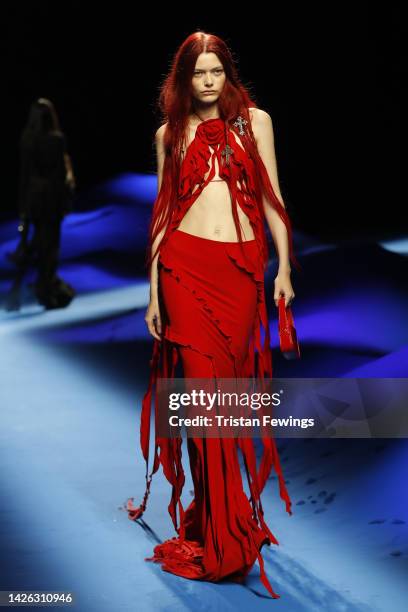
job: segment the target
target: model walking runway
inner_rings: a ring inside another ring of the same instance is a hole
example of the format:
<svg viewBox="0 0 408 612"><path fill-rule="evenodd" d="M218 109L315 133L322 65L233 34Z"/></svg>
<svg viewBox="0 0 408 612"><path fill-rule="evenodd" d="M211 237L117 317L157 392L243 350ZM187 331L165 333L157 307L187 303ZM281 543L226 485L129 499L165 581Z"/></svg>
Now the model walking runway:
<svg viewBox="0 0 408 612"><path fill-rule="evenodd" d="M248 97L248 106L240 106L241 113L228 119L220 116L205 118L196 110L182 127L178 121L165 123L156 135L158 158L159 192L154 205L149 237L151 300L145 319L154 338L149 386L143 400L141 423L141 445L146 464L146 491L140 507L134 506L130 497L126 506L130 519L137 520L145 511L153 475L161 465L172 490L169 511L177 535L156 546L150 560L161 562L164 570L188 578L216 581L226 578L242 582L258 558L262 582L273 597L277 597L265 574L261 552L262 544L279 544L264 519L261 494L273 467L278 476L279 490L287 512L291 515L291 503L285 484L274 438L263 437L262 457L257 467L253 438L187 438L187 445L195 497L185 510L180 499L185 479L182 461L182 438L159 437L157 433L158 409L156 383L159 378L173 378L179 361L186 379L251 378L272 377L270 335L264 288L264 274L268 259L268 245L264 226L266 201L283 229L288 255L294 261L290 220L284 207L275 194L269 175L258 151L253 129L253 115L264 113L251 105ZM149 474L150 423L153 399L155 407L155 444L153 465ZM290 300L294 297L286 270L279 277L281 292ZM250 496L245 493L239 462L238 448L242 454ZM219 63L214 52L202 52L197 61ZM192 126L196 128L193 137L178 139L175 134L177 127L188 136Z"/></svg>

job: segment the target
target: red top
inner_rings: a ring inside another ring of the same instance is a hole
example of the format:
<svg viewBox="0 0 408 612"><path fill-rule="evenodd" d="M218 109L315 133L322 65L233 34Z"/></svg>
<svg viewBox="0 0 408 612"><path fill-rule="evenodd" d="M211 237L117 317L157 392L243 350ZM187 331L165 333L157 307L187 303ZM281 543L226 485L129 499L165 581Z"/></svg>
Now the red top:
<svg viewBox="0 0 408 612"><path fill-rule="evenodd" d="M194 138L188 147L180 168L177 206L170 223L165 232L162 244L166 241L171 232L177 228L186 213L207 185L215 175L215 161L218 160L219 177L227 182L231 196L233 217L239 225L238 219L237 202L250 221L260 252L260 257L265 269L268 259L268 247L264 224L263 212L259 207L263 206L257 187L254 162L232 134L231 129L227 130L225 122L220 118L215 118L204 121L198 125ZM227 143L231 149L229 164L226 163L226 157L224 151Z"/></svg>

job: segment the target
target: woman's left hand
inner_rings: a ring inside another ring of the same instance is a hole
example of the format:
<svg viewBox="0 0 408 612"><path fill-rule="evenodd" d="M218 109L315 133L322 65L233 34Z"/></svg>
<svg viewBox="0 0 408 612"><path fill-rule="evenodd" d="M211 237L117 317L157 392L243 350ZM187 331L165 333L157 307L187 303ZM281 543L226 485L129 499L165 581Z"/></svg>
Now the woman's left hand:
<svg viewBox="0 0 408 612"><path fill-rule="evenodd" d="M280 271L277 275L274 281L274 299L276 307L278 307L278 301L281 295L285 295L285 307L291 304L295 296L294 290L293 290L290 278L290 272Z"/></svg>

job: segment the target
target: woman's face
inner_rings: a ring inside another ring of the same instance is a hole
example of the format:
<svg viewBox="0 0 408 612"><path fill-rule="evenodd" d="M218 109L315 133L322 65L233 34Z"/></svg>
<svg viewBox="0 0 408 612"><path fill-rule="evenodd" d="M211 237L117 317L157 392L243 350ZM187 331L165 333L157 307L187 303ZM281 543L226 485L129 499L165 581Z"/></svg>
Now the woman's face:
<svg viewBox="0 0 408 612"><path fill-rule="evenodd" d="M215 53L211 52L207 53L201 53L197 59L192 79L192 94L194 98L202 104L209 105L217 101L223 89L226 79L226 77L223 66Z"/></svg>

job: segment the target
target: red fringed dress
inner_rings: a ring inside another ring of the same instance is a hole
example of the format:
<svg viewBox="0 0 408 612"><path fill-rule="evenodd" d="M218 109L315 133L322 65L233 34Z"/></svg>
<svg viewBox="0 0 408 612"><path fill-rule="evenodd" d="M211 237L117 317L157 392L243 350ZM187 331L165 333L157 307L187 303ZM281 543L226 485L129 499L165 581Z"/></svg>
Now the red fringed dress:
<svg viewBox="0 0 408 612"><path fill-rule="evenodd" d="M154 393L158 377L173 377L176 365L181 356L185 378L219 377L272 377L272 365L269 328L264 289L264 271L269 256L260 193L256 184L254 162L220 118L206 120L200 124L181 164L177 207L163 239L158 262L160 311L162 320L162 341L154 340L149 384L142 403L141 426L141 446L146 465L146 491L141 505L137 509L129 498L126 507L130 520L138 520L145 510L152 478L161 463L166 478L173 487L168 510L178 535L154 547L154 556L147 559L162 563L162 569L187 578L212 581L226 579L242 582L258 558L262 582L273 598L278 598L266 577L261 550L263 544L279 543L265 522L261 499L261 493L273 467L278 477L280 495L291 515L291 503L286 487L275 442L272 437L262 438L262 456L258 467L252 438L232 439L187 438L187 444L195 496L185 510L181 498L185 477L182 462L182 438L159 438L155 432L153 467L148 473L151 411L154 402L157 423L157 397ZM249 218L256 239L240 243L209 240L177 229L184 215L214 175L216 156L218 160L219 176L227 181L230 190L233 216L237 218L237 202ZM238 446L242 455L250 494L249 500L244 490L238 456ZM221 154L227 141L232 150L229 165L225 164ZM263 327L264 343L260 335Z"/></svg>

